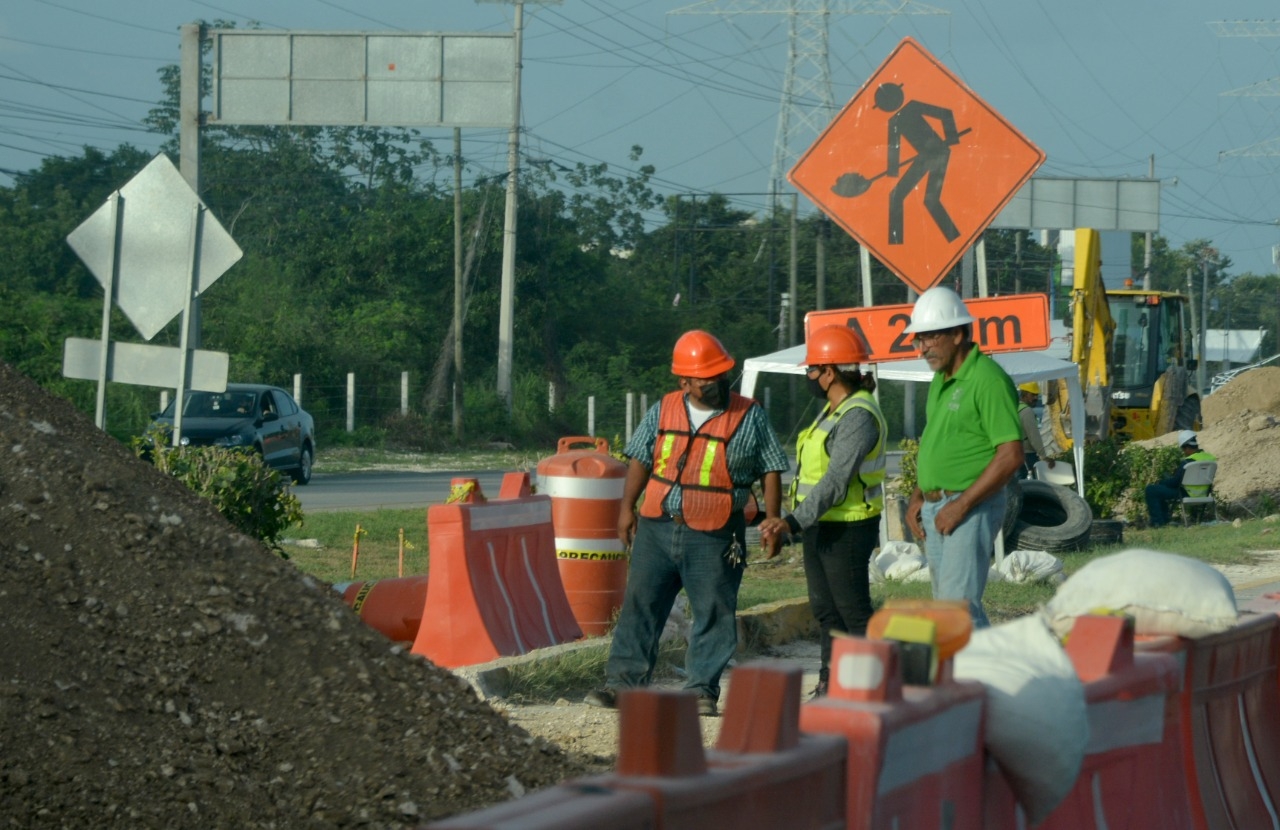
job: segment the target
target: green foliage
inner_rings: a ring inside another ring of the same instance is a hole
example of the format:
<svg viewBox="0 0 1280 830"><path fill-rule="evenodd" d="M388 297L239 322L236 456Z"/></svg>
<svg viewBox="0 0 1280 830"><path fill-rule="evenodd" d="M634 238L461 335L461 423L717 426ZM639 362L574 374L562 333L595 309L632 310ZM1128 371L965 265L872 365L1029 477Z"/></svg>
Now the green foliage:
<svg viewBox="0 0 1280 830"><path fill-rule="evenodd" d="M167 430L156 428L132 442L134 450L140 457L148 457L160 471L177 479L197 494L209 500L223 516L242 532L264 542L287 558L278 542L285 529L303 520L300 502L284 485L280 473L264 464L260 456L250 448L174 447L166 445Z"/></svg>
<svg viewBox="0 0 1280 830"><path fill-rule="evenodd" d="M919 449L919 441L915 439L902 439L897 447L904 452L900 462L900 472L898 477L890 482L889 487L891 493L905 499L910 498L916 486L917 480L917 465Z"/></svg>
<svg viewBox="0 0 1280 830"><path fill-rule="evenodd" d="M1182 456L1178 448L1170 446L1148 448L1134 443L1123 442L1113 435L1105 440L1087 444L1085 450L1085 498L1096 518L1123 518L1132 521L1145 514L1143 495L1145 486L1173 473Z"/></svg>

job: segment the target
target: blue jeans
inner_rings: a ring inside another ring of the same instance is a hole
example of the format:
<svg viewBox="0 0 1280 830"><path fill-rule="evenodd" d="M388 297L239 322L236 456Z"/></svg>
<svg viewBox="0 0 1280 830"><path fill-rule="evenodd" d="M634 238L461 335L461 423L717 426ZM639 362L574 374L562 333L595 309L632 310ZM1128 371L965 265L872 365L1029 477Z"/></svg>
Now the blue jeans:
<svg viewBox="0 0 1280 830"><path fill-rule="evenodd" d="M1181 500L1184 494L1180 485L1171 484L1165 479L1146 486L1144 493L1150 519L1150 527L1155 528L1162 527L1170 522L1172 516L1171 503Z"/></svg>
<svg viewBox="0 0 1280 830"><path fill-rule="evenodd" d="M950 535L945 536L936 530L934 520L938 512L957 496L948 496L936 502L923 502L922 521L926 533L925 552L930 570L933 598L938 599L963 599L968 600L974 628L986 627L990 624L982 604L982 599L994 550L994 540L1002 526L1006 503L1006 490L1002 488L972 509Z"/></svg>
<svg viewBox="0 0 1280 830"><path fill-rule="evenodd" d="M713 532L698 531L675 521L640 518L631 549L628 579L606 667L607 683L613 689L649 685L657 660L661 633L680 589L684 587L693 617L686 659L686 688L718 700L720 677L737 649L736 609L738 592L746 564L731 565L725 555L736 542L745 558L745 527L742 514L737 512L727 527Z"/></svg>

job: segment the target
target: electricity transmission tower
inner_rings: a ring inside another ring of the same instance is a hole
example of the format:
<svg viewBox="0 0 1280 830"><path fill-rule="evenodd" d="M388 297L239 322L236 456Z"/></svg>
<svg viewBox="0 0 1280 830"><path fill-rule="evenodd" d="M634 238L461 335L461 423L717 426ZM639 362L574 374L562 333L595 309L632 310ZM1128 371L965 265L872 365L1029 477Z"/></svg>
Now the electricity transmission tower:
<svg viewBox="0 0 1280 830"><path fill-rule="evenodd" d="M1229 21L1212 21L1207 25L1220 37L1248 37L1252 38L1273 37L1280 37L1280 20L1231 20ZM1220 152L1218 158L1240 157L1280 156L1280 138L1274 138L1248 146ZM1274 78L1220 94L1226 96L1233 96L1259 98L1264 97L1274 97L1280 95L1280 78Z"/></svg>
<svg viewBox="0 0 1280 830"><path fill-rule="evenodd" d="M829 20L832 15L874 15L886 17L901 15L948 15L947 11L907 0L702 0L691 5L674 10L669 14L715 14L726 16L745 14L780 14L788 17L788 58L780 104L773 156L767 190L774 205L783 185L786 171L827 125L837 110L833 100L829 56Z"/></svg>

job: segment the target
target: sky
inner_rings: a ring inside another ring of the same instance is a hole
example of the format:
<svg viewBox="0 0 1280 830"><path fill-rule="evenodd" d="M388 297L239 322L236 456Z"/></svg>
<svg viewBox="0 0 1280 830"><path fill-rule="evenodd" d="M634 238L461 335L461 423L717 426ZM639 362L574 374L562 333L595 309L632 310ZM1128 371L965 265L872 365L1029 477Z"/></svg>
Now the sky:
<svg viewBox="0 0 1280 830"><path fill-rule="evenodd" d="M1280 242L1280 27L1275 3L1262 0L941 0L926 4L893 0L827 0L831 12L827 29L833 110L826 114L812 95L801 108L821 124L835 116L904 37L914 38L1048 156L1038 175L1069 177L1147 177L1151 162L1162 186L1160 232L1174 248L1204 237L1232 262L1229 274L1276 272L1272 251ZM765 210L788 61L787 7L816 8L822 0L568 0L553 5L529 1L524 7L522 149L526 158L567 166L606 163L619 174L646 163L656 166L654 185L662 193L725 193L743 210ZM179 60L179 26L195 21L234 21L238 27L320 32L511 32L515 12L511 3L465 0L112 0L6 0L0 6L0 185L52 155L78 156L85 145L110 151L123 142L154 152L160 143L140 122L161 96L158 69ZM464 153L477 177L506 170L507 135L505 130L464 130ZM425 131L446 152L451 148L452 130ZM800 154L816 136L800 134L789 153ZM633 144L644 148L639 164L629 159ZM801 196L802 214L815 209Z"/></svg>

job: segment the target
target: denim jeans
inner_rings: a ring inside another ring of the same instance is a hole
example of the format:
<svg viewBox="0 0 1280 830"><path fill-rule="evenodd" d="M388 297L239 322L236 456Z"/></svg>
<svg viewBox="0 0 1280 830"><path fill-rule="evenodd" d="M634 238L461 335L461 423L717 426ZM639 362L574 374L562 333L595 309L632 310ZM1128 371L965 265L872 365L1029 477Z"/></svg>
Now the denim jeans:
<svg viewBox="0 0 1280 830"><path fill-rule="evenodd" d="M628 579L606 667L607 684L616 689L650 684L658 656L660 635L680 589L684 587L693 617L686 660L686 688L718 700L721 675L737 650L736 599L746 565L742 562L732 566L724 555L736 541L745 558L745 528L741 512L725 528L712 532L697 531L675 521L640 518L631 549Z"/></svg>
<svg viewBox="0 0 1280 830"><path fill-rule="evenodd" d="M981 603L993 555L995 538L1002 526L1006 503L1006 490L1002 488L972 509L950 535L945 536L936 530L934 520L938 512L957 495L947 496L937 502L923 502L922 521L926 533L925 552L930 570L933 598L938 599L963 599L968 600L974 628L986 627L990 624Z"/></svg>
<svg viewBox="0 0 1280 830"><path fill-rule="evenodd" d="M856 522L819 522L803 531L804 567L811 611L819 626L820 638L820 679L827 677L832 647L832 630L864 637L873 609L869 586L868 564L872 553L879 543L879 517Z"/></svg>
<svg viewBox="0 0 1280 830"><path fill-rule="evenodd" d="M1171 485L1165 481L1160 481L1147 486L1144 493L1150 519L1150 526L1154 528L1162 527L1170 522L1172 516L1171 503L1178 501L1185 495L1181 487Z"/></svg>

